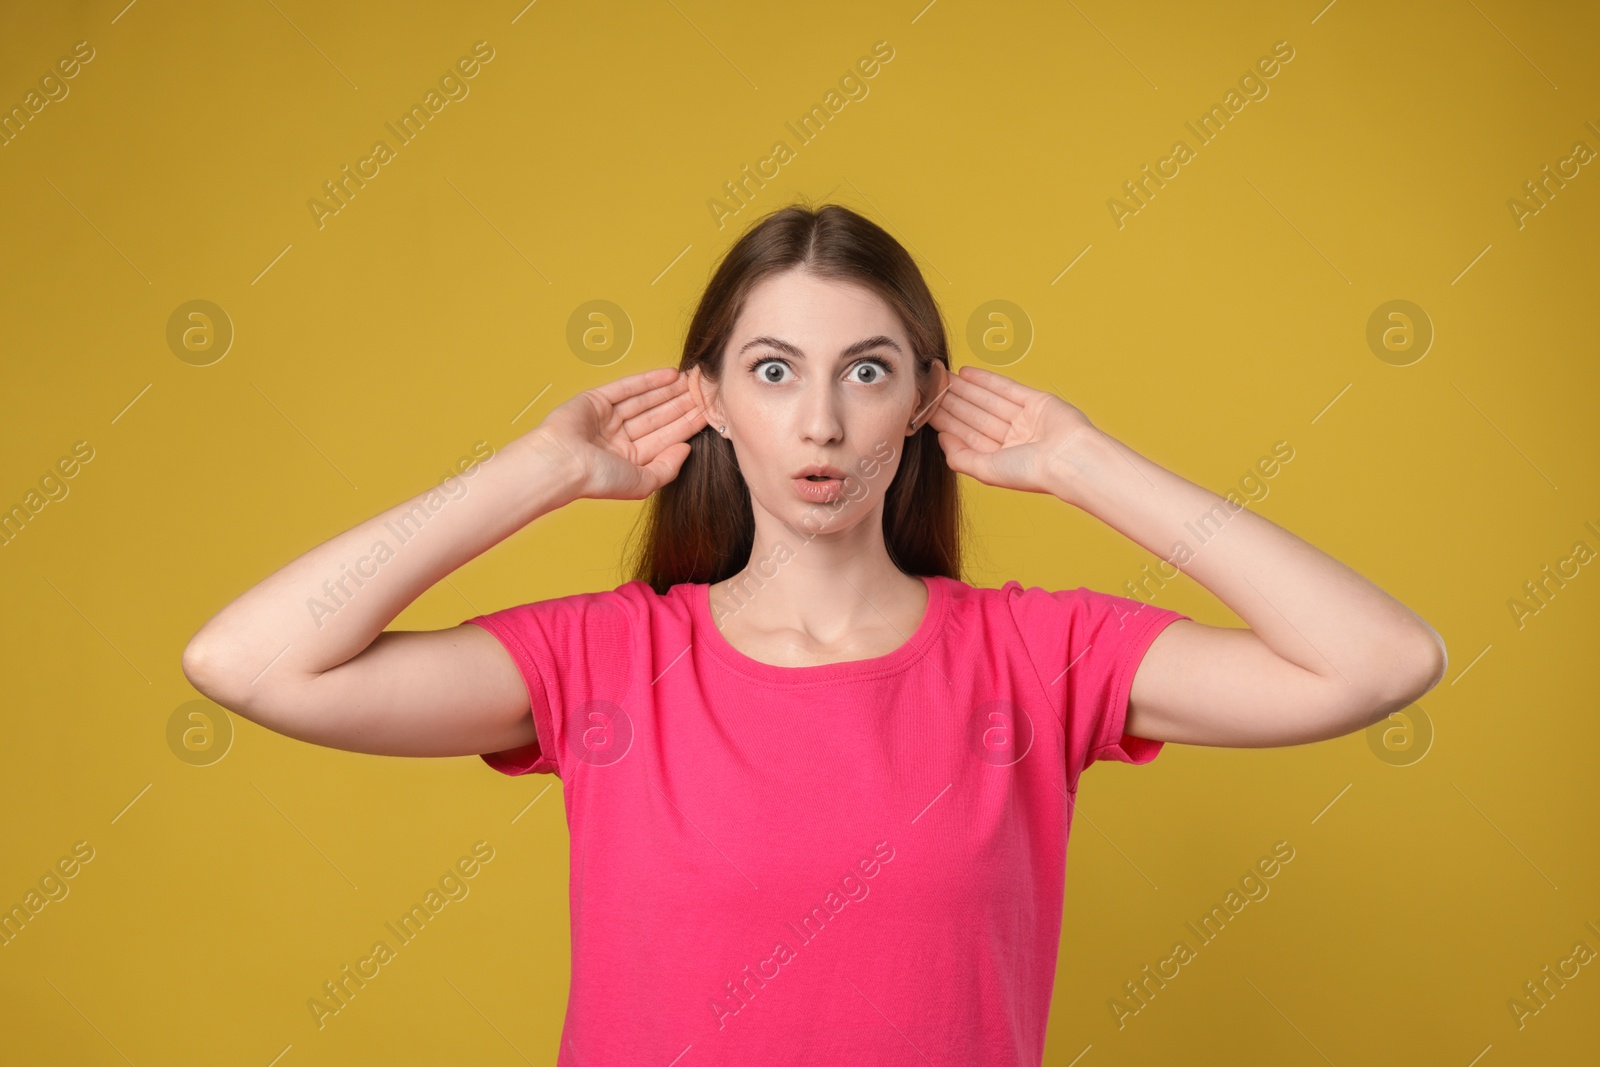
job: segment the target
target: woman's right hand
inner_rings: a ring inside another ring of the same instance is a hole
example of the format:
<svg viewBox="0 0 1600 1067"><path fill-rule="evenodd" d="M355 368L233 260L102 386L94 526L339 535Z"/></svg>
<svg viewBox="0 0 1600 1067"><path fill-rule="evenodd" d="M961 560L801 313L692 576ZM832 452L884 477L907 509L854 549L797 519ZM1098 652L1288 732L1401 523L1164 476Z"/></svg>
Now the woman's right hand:
<svg viewBox="0 0 1600 1067"><path fill-rule="evenodd" d="M671 366L630 375L582 392L552 410L528 436L539 438L563 460L574 466L578 497L600 499L643 499L674 478L691 451L687 440L706 425L705 411L696 403L683 374Z"/></svg>

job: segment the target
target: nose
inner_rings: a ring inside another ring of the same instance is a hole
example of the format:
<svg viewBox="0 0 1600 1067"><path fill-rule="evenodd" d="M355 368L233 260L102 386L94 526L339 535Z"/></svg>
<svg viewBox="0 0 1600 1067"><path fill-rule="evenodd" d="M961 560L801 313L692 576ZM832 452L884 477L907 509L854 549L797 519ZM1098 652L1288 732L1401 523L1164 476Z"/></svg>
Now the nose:
<svg viewBox="0 0 1600 1067"><path fill-rule="evenodd" d="M809 444L824 445L836 443L842 438L843 426L837 409L839 398L833 384L826 380L818 380L809 384L802 398L799 416L799 428L802 439Z"/></svg>

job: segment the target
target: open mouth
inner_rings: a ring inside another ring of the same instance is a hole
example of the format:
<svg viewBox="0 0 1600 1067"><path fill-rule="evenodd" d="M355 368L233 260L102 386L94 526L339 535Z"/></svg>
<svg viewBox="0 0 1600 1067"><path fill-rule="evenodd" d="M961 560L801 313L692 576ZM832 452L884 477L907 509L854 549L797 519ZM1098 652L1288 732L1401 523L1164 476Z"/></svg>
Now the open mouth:
<svg viewBox="0 0 1600 1067"><path fill-rule="evenodd" d="M842 497L843 479L838 477L825 475L806 475L793 478L792 484L796 493L803 499L813 503L830 504Z"/></svg>

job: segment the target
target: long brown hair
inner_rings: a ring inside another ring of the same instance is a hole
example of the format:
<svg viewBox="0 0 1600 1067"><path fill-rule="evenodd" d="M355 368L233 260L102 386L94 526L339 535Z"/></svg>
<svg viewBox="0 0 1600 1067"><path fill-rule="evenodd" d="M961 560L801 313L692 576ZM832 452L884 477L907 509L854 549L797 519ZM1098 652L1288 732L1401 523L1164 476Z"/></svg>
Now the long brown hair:
<svg viewBox="0 0 1600 1067"><path fill-rule="evenodd" d="M679 369L685 374L698 365L704 378L719 382L729 337L750 290L765 278L797 267L819 277L853 282L872 289L898 314L914 348L917 384L925 397L934 359L950 370L946 332L940 309L912 257L886 230L846 207L828 203L815 210L802 201L757 219L725 254L701 297L686 334ZM691 451L675 478L652 495L644 512L644 535L630 565L633 579L642 579L662 596L676 583L716 583L736 574L750 562L755 530L752 502L731 443L708 424L690 439ZM960 578L962 514L956 473L947 465L934 429L925 422L905 442L901 461L884 499L883 532L888 555L904 574Z"/></svg>

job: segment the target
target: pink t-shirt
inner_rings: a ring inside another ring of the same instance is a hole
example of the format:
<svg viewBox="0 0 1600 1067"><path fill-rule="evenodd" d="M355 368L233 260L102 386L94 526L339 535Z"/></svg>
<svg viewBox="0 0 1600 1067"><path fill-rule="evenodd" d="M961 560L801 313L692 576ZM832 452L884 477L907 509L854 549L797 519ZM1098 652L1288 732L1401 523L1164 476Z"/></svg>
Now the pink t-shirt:
<svg viewBox="0 0 1600 1067"><path fill-rule="evenodd" d="M905 644L882 657L816 666L778 667L749 658L732 647L714 625L707 584L678 584L663 597L637 579L612 590L538 601L470 619L503 642L527 683L538 742L481 758L504 774L556 773L562 780L570 837L571 981L558 1067L636 1064L682 1067L837 1063L1035 1065L1041 1063L1063 911L1066 845L1080 772L1096 759L1148 764L1163 745L1122 731L1132 679L1148 645L1166 625L1188 615L1088 589L984 588L930 576L927 614Z"/></svg>

